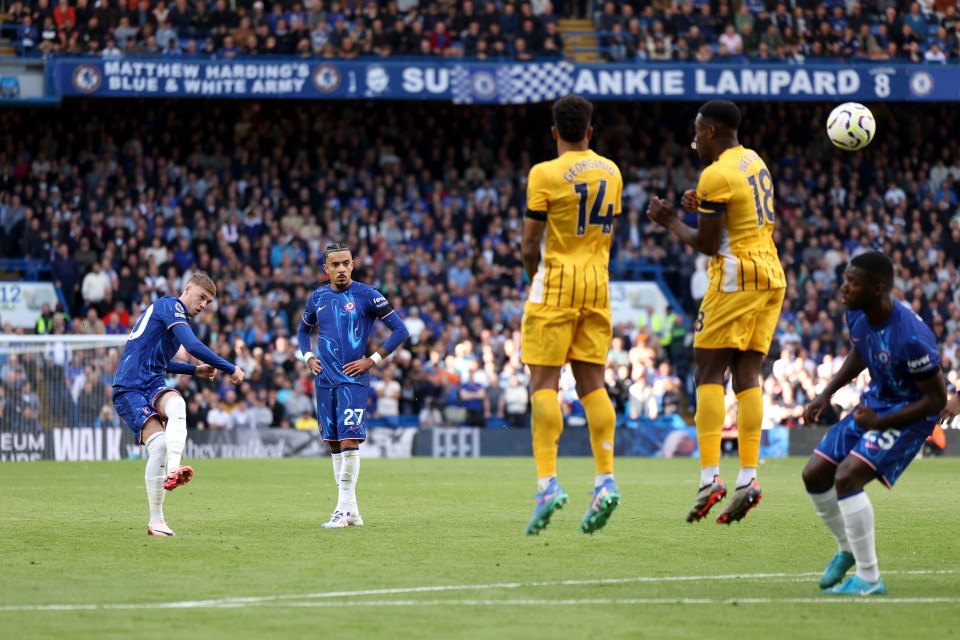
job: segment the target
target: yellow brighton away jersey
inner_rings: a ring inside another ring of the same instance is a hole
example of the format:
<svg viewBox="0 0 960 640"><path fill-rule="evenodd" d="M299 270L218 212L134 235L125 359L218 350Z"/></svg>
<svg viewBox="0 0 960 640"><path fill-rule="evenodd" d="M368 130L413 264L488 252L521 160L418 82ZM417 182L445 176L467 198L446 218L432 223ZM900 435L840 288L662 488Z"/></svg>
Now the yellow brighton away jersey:
<svg viewBox="0 0 960 640"><path fill-rule="evenodd" d="M699 215L705 217L726 214L725 228L719 249L710 262L708 269L710 290L719 292L760 291L786 287L786 281L773 238L775 214L775 203L772 177L763 160L752 150L737 146L723 152L718 159L703 171L698 181Z"/></svg>
<svg viewBox="0 0 960 640"><path fill-rule="evenodd" d="M614 162L587 149L581 152L566 152L556 159L534 165L529 174L527 188L527 207L529 211L546 215L546 229L541 248L541 261L530 288L529 301L564 308L609 308L609 264L614 215L620 215L623 186L620 171Z"/></svg>

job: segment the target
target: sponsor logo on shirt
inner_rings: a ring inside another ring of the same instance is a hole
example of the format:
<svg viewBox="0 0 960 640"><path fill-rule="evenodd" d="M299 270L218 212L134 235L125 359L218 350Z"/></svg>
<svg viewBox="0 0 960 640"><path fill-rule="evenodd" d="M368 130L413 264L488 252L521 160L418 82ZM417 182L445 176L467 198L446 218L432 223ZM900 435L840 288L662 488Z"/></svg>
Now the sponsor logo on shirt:
<svg viewBox="0 0 960 640"><path fill-rule="evenodd" d="M926 354L920 358L908 360L908 367L910 370L914 370L926 368L931 362L930 355Z"/></svg>

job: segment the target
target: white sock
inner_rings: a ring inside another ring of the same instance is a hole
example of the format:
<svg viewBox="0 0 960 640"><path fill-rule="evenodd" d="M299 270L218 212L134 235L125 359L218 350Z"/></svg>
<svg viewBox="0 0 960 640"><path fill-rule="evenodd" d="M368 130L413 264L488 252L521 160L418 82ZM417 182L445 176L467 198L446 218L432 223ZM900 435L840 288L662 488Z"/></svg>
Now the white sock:
<svg viewBox="0 0 960 640"><path fill-rule="evenodd" d="M613 480L613 473L607 473L605 474L597 474L595 480L595 488L600 487L605 481L609 480Z"/></svg>
<svg viewBox="0 0 960 640"><path fill-rule="evenodd" d="M167 443L166 466L167 474L181 467L181 457L184 450L187 437L186 414L186 406L182 397L177 394L167 400L165 407L165 411L167 415L166 433Z"/></svg>
<svg viewBox="0 0 960 640"><path fill-rule="evenodd" d="M828 491L821 493L809 493L817 514L836 540L839 550L847 552L851 551L844 524L844 519L838 503L835 487L831 487Z"/></svg>
<svg viewBox="0 0 960 640"><path fill-rule="evenodd" d="M757 475L757 469L754 467L742 467L739 471L735 487L742 487L750 484L752 480L756 479Z"/></svg>
<svg viewBox="0 0 960 640"><path fill-rule="evenodd" d="M341 452L342 462L338 495L338 503L337 510L345 513L351 509L356 503L356 495L355 490L360 467L360 461L359 450L353 449L351 450L345 450Z"/></svg>
<svg viewBox="0 0 960 640"><path fill-rule="evenodd" d="M339 451L334 453L331 453L331 455L333 466L334 477L336 485L339 486L340 482L340 477L342 465L342 455Z"/></svg>
<svg viewBox="0 0 960 640"><path fill-rule="evenodd" d="M538 492L542 492L546 490L552 480L554 480L556 476L548 476L546 477L538 478Z"/></svg>
<svg viewBox="0 0 960 640"><path fill-rule="evenodd" d="M876 582L879 578L878 560L876 555L875 544L874 514L871 502L864 491L838 500L839 509L842 513L846 535L856 562L856 575L866 582Z"/></svg>
<svg viewBox="0 0 960 640"><path fill-rule="evenodd" d="M167 452L166 438L164 431L151 435L146 444L148 455L144 479L150 512L150 522L164 518L162 508L166 491L162 488L166 476L165 469L165 463Z"/></svg>
<svg viewBox="0 0 960 640"><path fill-rule="evenodd" d="M712 484L715 476L719 475L719 465L712 465L701 469L700 485L701 487L707 485Z"/></svg>

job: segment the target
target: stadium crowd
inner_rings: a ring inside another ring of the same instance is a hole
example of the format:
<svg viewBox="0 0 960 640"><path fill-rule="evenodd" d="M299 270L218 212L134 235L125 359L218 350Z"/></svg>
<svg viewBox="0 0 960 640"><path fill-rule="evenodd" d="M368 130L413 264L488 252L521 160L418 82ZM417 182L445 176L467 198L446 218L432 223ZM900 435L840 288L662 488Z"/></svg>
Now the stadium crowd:
<svg viewBox="0 0 960 640"><path fill-rule="evenodd" d="M256 426L316 428L309 375L292 338L308 294L323 281L322 252L328 241L346 241L355 253L354 278L380 288L404 319L412 336L405 347L377 368L370 409L383 424L527 425L528 396L517 348L525 284L519 256L527 172L532 164L553 155L548 106L467 108L445 105L348 103L288 105L279 103L79 101L59 111L9 111L0 123L0 240L2 256L47 261L67 307L43 310L36 322L38 334L125 334L150 302L165 293L178 293L193 270L205 270L219 283L219 298L192 323L200 338L248 373L239 389L222 376L213 383L180 377L192 427L237 428ZM777 184L777 243L790 285L764 382L772 422L796 426L801 407L840 365L846 352L842 309L835 298L844 263L862 250L879 249L892 256L899 269L894 296L921 315L940 339L948 380L956 388L960 343L960 211L957 187L960 171L955 112L950 106L914 105L910 119L896 118L882 105L874 108L882 135L862 153L836 151L820 132L829 106L746 102L740 141L764 155ZM599 104L594 149L618 162L625 180L623 214L615 227L615 277L629 278L631 265L660 265L682 307L664 318L652 311L616 327L606 375L608 388L626 423L688 412L693 398L689 321L705 291L704 260L646 220L645 207L651 193L674 200L696 183L699 162L687 143L697 105ZM49 426L56 415L71 415L79 425L116 423L109 394L118 348L88 352L52 341L45 352L0 361L0 414L7 425ZM564 413L573 425L583 413L569 379L563 378ZM838 410L851 408L857 389L836 395Z"/></svg>
<svg viewBox="0 0 960 640"><path fill-rule="evenodd" d="M602 0L596 22L605 58L616 61L664 61L675 60L697 62L787 62L800 64L824 58L882 61L887 60L940 63L960 57L960 31L955 0L706 0L676 0L672 2L625 2Z"/></svg>
<svg viewBox="0 0 960 640"><path fill-rule="evenodd" d="M820 57L941 63L960 57L960 33L956 0L873 0L866 2L839 0L567 0L556 5L548 0L433 0L294 0L271 2L258 0L12 0L3 22L21 54L97 55L109 59L139 55L200 56L230 59L251 55L281 55L345 60L359 57L432 56L528 60L562 56L564 47L557 22L562 18L590 16L594 21L603 56L612 61L787 61L799 63Z"/></svg>

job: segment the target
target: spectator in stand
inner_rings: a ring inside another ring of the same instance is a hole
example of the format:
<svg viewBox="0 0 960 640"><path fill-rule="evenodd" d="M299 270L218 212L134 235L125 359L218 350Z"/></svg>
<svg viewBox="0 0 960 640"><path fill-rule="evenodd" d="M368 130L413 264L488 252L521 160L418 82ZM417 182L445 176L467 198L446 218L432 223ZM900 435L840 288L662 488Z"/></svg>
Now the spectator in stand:
<svg viewBox="0 0 960 640"><path fill-rule="evenodd" d="M94 306L102 303L111 287L111 283L109 277L103 273L99 262L94 262L91 267L91 271L84 276L81 288L81 293L85 307Z"/></svg>
<svg viewBox="0 0 960 640"><path fill-rule="evenodd" d="M375 414L386 426L394 427L399 426L399 401L401 393L400 383L395 378L395 366L389 362L380 373L380 379L372 381L371 386L376 393Z"/></svg>
<svg viewBox="0 0 960 640"><path fill-rule="evenodd" d="M29 15L24 15L17 32L17 45L18 49L21 54L29 54L36 50L40 41L38 29L33 25L33 18Z"/></svg>
<svg viewBox="0 0 960 640"><path fill-rule="evenodd" d="M226 430L230 428L231 424L231 419L229 413L222 408L220 399L214 394L210 399L209 409L206 415L206 428L213 430Z"/></svg>
<svg viewBox="0 0 960 640"><path fill-rule="evenodd" d="M441 411L437 409L433 398L425 398L424 405L418 415L418 423L421 428L431 428L444 426L445 423Z"/></svg>

